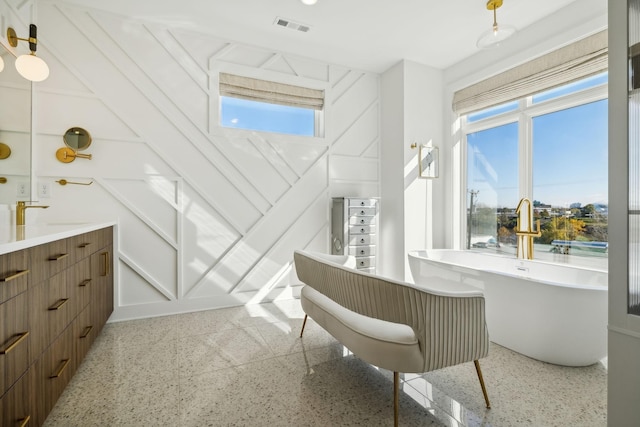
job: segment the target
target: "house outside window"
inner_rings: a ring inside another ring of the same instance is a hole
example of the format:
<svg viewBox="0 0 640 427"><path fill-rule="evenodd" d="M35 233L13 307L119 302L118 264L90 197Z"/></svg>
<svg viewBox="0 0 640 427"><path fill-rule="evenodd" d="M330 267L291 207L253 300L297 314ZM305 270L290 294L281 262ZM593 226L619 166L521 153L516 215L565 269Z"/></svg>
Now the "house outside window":
<svg viewBox="0 0 640 427"><path fill-rule="evenodd" d="M518 100L463 115L461 119L466 158L466 248L474 250L490 251L516 255L516 208L520 199L527 196L533 204L534 220L540 222L541 236L534 240L535 259L558 260L557 254L584 258L585 263L606 266L608 232L608 171L607 167L608 127L607 73L602 73L549 90L526 96Z"/></svg>

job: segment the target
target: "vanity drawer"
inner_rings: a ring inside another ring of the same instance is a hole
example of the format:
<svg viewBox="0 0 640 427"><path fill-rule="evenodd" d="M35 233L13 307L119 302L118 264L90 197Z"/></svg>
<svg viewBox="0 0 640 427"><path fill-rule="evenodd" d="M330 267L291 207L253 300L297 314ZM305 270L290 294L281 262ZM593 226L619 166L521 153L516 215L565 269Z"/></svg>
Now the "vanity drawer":
<svg viewBox="0 0 640 427"><path fill-rule="evenodd" d="M28 251L22 250L0 256L0 303L12 298L22 292L26 291L28 287L28 283L30 276Z"/></svg>
<svg viewBox="0 0 640 427"><path fill-rule="evenodd" d="M73 324L73 336L74 344L75 360L80 361L82 360L88 351L98 334L99 330L97 326L98 316L91 310L93 306L89 305L77 317Z"/></svg>
<svg viewBox="0 0 640 427"><path fill-rule="evenodd" d="M92 288L95 284L91 274L91 258L87 257L79 261L72 267L67 270L67 280L69 287L69 294L73 300L69 302L74 304L74 313L80 313L87 305L91 300L92 292Z"/></svg>
<svg viewBox="0 0 640 427"><path fill-rule="evenodd" d="M36 364L38 376L37 381L41 386L39 392L38 401L42 403L40 408L44 414L48 414L51 410L67 385L75 372L76 366L76 362L73 350L73 328L67 328L61 336L52 343Z"/></svg>
<svg viewBox="0 0 640 427"><path fill-rule="evenodd" d="M29 369L9 390L0 400L0 425L8 427L25 427L41 425L44 421L37 419L41 416L36 409L36 404L34 395L34 391L37 389L35 385L35 369Z"/></svg>
<svg viewBox="0 0 640 427"><path fill-rule="evenodd" d="M36 285L42 281L62 271L68 267L70 259L67 247L68 238L57 241L37 246L31 248L31 285Z"/></svg>
<svg viewBox="0 0 640 427"><path fill-rule="evenodd" d="M43 352L48 344L55 340L58 336L70 323L76 315L75 306L75 301L72 296L67 281L67 271L64 271L43 282L39 285L30 291L30 297L33 304L30 311L32 324L40 326L34 332L34 349L36 356Z"/></svg>
<svg viewBox="0 0 640 427"><path fill-rule="evenodd" d="M376 250L375 246L371 245L369 246L355 246L349 247L349 255L355 256L358 257L362 257L375 256L376 254Z"/></svg>
<svg viewBox="0 0 640 427"><path fill-rule="evenodd" d="M95 251L99 249L98 242L98 235L94 232L90 232L68 238L68 245L69 259L68 263L71 265L76 262L91 255Z"/></svg>
<svg viewBox="0 0 640 427"><path fill-rule="evenodd" d="M0 395L4 394L13 384L27 369L31 362L30 343L31 335L29 326L27 293L24 292L0 305Z"/></svg>

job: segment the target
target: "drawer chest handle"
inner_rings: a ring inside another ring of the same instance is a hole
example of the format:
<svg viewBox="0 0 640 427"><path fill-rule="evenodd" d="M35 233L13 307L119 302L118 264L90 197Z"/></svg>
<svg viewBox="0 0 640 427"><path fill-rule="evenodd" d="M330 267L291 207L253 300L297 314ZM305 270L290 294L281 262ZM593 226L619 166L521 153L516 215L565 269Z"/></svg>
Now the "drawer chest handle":
<svg viewBox="0 0 640 427"><path fill-rule="evenodd" d="M63 359L60 364L60 366L56 372L49 377L50 379L54 379L60 377L66 368L70 361L70 359Z"/></svg>
<svg viewBox="0 0 640 427"><path fill-rule="evenodd" d="M47 309L50 311L52 311L60 309L62 306L68 302L69 298L62 298L64 299L60 299L57 303Z"/></svg>
<svg viewBox="0 0 640 427"><path fill-rule="evenodd" d="M79 287L86 287L91 281L91 279L86 279L82 281L79 285Z"/></svg>
<svg viewBox="0 0 640 427"><path fill-rule="evenodd" d="M361 212L361 215L365 215L365 211L363 209Z"/></svg>
<svg viewBox="0 0 640 427"><path fill-rule="evenodd" d="M29 423L30 419L30 415L27 415L27 416L21 419L17 420L19 423L18 427L24 427Z"/></svg>
<svg viewBox="0 0 640 427"><path fill-rule="evenodd" d="M363 237L360 241L361 243L365 243L365 239Z"/></svg>
<svg viewBox="0 0 640 427"><path fill-rule="evenodd" d="M366 221L363 219L360 220L361 224L365 224Z"/></svg>
<svg viewBox="0 0 640 427"><path fill-rule="evenodd" d="M68 256L68 253L63 253L65 254L61 254L49 257L48 260L51 261L57 261L62 259Z"/></svg>
<svg viewBox="0 0 640 427"><path fill-rule="evenodd" d="M29 273L29 272L28 268L27 270L22 270L18 271L14 274L0 279L0 282L8 282L10 281L18 278Z"/></svg>
<svg viewBox="0 0 640 427"><path fill-rule="evenodd" d="M360 204L361 206L365 206L365 202L363 201L361 201Z"/></svg>
<svg viewBox="0 0 640 427"><path fill-rule="evenodd" d="M10 341L5 348L0 349L0 355L3 355L8 353L11 351L19 344L25 339L26 339L29 334L29 330L20 334L15 335Z"/></svg>
<svg viewBox="0 0 640 427"><path fill-rule="evenodd" d="M363 261L361 261L360 264L360 266L365 266L365 262Z"/></svg>
<svg viewBox="0 0 640 427"><path fill-rule="evenodd" d="M87 247L92 244L89 242L87 243L83 243L78 245L78 248L83 249Z"/></svg>
<svg viewBox="0 0 640 427"><path fill-rule="evenodd" d="M89 334L93 328L93 326L91 325L86 327L83 333L79 338L86 338Z"/></svg>
<svg viewBox="0 0 640 427"><path fill-rule="evenodd" d="M363 256L365 254L365 250L361 250L360 252Z"/></svg>
<svg viewBox="0 0 640 427"><path fill-rule="evenodd" d="M363 233L365 232L365 229L363 228L362 227L360 231L362 232L360 233Z"/></svg>

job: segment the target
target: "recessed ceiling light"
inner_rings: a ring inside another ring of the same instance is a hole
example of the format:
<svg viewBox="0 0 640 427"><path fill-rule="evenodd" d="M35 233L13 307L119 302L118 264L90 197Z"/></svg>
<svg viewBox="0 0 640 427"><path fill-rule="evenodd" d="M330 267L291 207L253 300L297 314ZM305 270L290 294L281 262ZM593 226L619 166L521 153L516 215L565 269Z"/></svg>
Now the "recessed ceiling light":
<svg viewBox="0 0 640 427"><path fill-rule="evenodd" d="M317 0L300 0L303 4L308 5L313 5L317 3Z"/></svg>

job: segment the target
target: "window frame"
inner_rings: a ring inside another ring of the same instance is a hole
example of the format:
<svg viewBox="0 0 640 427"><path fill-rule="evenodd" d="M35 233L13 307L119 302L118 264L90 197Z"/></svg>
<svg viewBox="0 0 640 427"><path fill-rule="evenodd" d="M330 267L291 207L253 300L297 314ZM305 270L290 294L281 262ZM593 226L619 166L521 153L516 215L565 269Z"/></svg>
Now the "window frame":
<svg viewBox="0 0 640 427"><path fill-rule="evenodd" d="M518 109L471 122L467 122L466 114L459 117L460 131L460 147L459 164L457 165L459 181L458 195L460 202L460 210L457 224L458 230L453 234L458 236L457 243L459 248L466 250L467 212L469 201L466 193L468 188L467 165L468 158L467 151L467 135L473 133L515 122L518 123L519 150L518 155L518 187L520 197L526 197L532 200L533 192L533 118L594 102L608 99L608 82L603 84L533 104L533 95L518 100Z"/></svg>

